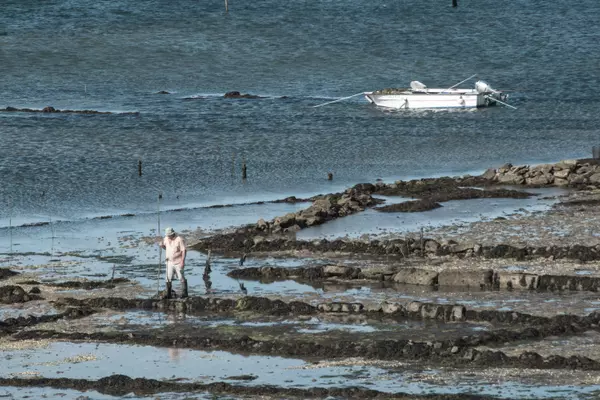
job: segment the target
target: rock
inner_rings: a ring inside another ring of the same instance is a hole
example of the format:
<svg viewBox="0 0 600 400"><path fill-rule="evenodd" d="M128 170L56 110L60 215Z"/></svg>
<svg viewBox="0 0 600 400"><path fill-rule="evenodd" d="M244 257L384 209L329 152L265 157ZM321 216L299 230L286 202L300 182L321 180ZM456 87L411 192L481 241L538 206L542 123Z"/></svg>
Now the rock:
<svg viewBox="0 0 600 400"><path fill-rule="evenodd" d="M440 249L441 245L436 241L432 239L427 239L424 245L424 249L427 253L431 253L435 254Z"/></svg>
<svg viewBox="0 0 600 400"><path fill-rule="evenodd" d="M503 174L508 172L513 166L512 164L508 163L506 164L505 164L498 169L498 173Z"/></svg>
<svg viewBox="0 0 600 400"><path fill-rule="evenodd" d="M499 183L508 184L520 184L518 185L525 183L525 179L523 176L512 173L507 173L503 175L499 175L498 180Z"/></svg>
<svg viewBox="0 0 600 400"><path fill-rule="evenodd" d="M529 178L526 179L526 183L529 185L538 186L544 186L552 183L554 179L554 176L549 174L542 174L537 176Z"/></svg>
<svg viewBox="0 0 600 400"><path fill-rule="evenodd" d="M259 219L256 225L256 228L263 231L268 229L269 225L263 218Z"/></svg>
<svg viewBox="0 0 600 400"><path fill-rule="evenodd" d="M590 183L591 184L599 184L600 182L600 173L596 173L592 175L588 178Z"/></svg>
<svg viewBox="0 0 600 400"><path fill-rule="evenodd" d="M498 272L495 277L495 280L500 289L512 289L533 290L538 288L539 284L539 276L534 274L520 273Z"/></svg>
<svg viewBox="0 0 600 400"><path fill-rule="evenodd" d="M450 320L455 321L462 321L466 320L467 316L467 312L466 307L465 307L461 305L455 305L457 306L452 306L450 316Z"/></svg>
<svg viewBox="0 0 600 400"><path fill-rule="evenodd" d="M42 108L42 112L46 113L50 113L57 112L57 110L53 107L49 106Z"/></svg>
<svg viewBox="0 0 600 400"><path fill-rule="evenodd" d="M444 311L443 306L436 304L424 303L426 304L423 304L420 310L421 314L421 317L425 319L439 319L444 317Z"/></svg>
<svg viewBox="0 0 600 400"><path fill-rule="evenodd" d="M479 352L478 350L472 348L468 348L463 355L463 359L470 361L474 360L476 356Z"/></svg>
<svg viewBox="0 0 600 400"><path fill-rule="evenodd" d="M438 286L460 287L483 288L491 287L493 275L493 270L485 270L481 271L477 270L469 270L465 271L457 270L443 270L438 275Z"/></svg>
<svg viewBox="0 0 600 400"><path fill-rule="evenodd" d="M413 301L407 304L407 311L411 313L420 313L421 308L423 305L423 303L417 301Z"/></svg>
<svg viewBox="0 0 600 400"><path fill-rule="evenodd" d="M538 165L537 168L541 173L546 174L552 174L554 170L554 165L550 164L540 164L542 165Z"/></svg>
<svg viewBox="0 0 600 400"><path fill-rule="evenodd" d="M554 181L554 185L559 186L567 186L569 182L567 181L569 180L565 179L555 178Z"/></svg>
<svg viewBox="0 0 600 400"><path fill-rule="evenodd" d="M242 94L238 91L231 91L225 93L224 98L243 98L252 99L259 98L259 96L255 95L246 94Z"/></svg>
<svg viewBox="0 0 600 400"><path fill-rule="evenodd" d="M17 303L21 303L26 302L30 300L30 298L21 286L9 285L7 286L0 286L0 303L8 304Z"/></svg>
<svg viewBox="0 0 600 400"><path fill-rule="evenodd" d="M377 304L371 304L366 307L366 311L369 312L373 312L378 313L383 311L382 308L382 306Z"/></svg>
<svg viewBox="0 0 600 400"><path fill-rule="evenodd" d="M494 179L496 176L496 170L492 168L488 168L481 176L483 178L489 180L494 180Z"/></svg>
<svg viewBox="0 0 600 400"><path fill-rule="evenodd" d="M354 268L346 266L340 265L328 265L324 267L323 268L323 274L325 277L340 276L346 276L351 275L354 269Z"/></svg>
<svg viewBox="0 0 600 400"><path fill-rule="evenodd" d="M402 310L402 306L396 303L390 303L384 302L381 307L384 314L392 314L398 312Z"/></svg>
<svg viewBox="0 0 600 400"><path fill-rule="evenodd" d="M571 184L583 184L588 183L588 178L583 174L580 175L576 174L570 174L568 178L568 183Z"/></svg>
<svg viewBox="0 0 600 400"><path fill-rule="evenodd" d="M253 245L256 246L265 241L265 237L263 236L255 236L253 239Z"/></svg>
<svg viewBox="0 0 600 400"><path fill-rule="evenodd" d="M460 253L465 252L469 250L473 250L473 249L475 245L472 243L460 243L453 245L449 246L449 251L452 253Z"/></svg>
<svg viewBox="0 0 600 400"><path fill-rule="evenodd" d="M317 305L317 309L322 312L330 312L332 311L332 307L331 304L327 303L322 303Z"/></svg>
<svg viewBox="0 0 600 400"><path fill-rule="evenodd" d="M297 224L295 224L291 226L284 229L284 232L297 232L301 230L302 228Z"/></svg>
<svg viewBox="0 0 600 400"><path fill-rule="evenodd" d="M304 222L307 227L318 225L322 224L324 221L324 219L319 216L314 216L306 218L305 222Z"/></svg>
<svg viewBox="0 0 600 400"><path fill-rule="evenodd" d="M563 170L556 171L553 173L554 177L562 179L566 179L570 174L572 172L568 169L561 169Z"/></svg>
<svg viewBox="0 0 600 400"><path fill-rule="evenodd" d="M411 268L403 268L393 276L392 280L397 283L418 285L433 286L437 284L438 272L423 269Z"/></svg>
<svg viewBox="0 0 600 400"><path fill-rule="evenodd" d="M289 213L285 215L280 217L276 217L274 221L274 225L280 226L283 229L291 226L295 224L296 220L296 215L293 213Z"/></svg>
<svg viewBox="0 0 600 400"><path fill-rule="evenodd" d="M0 280L8 278L20 274L17 272L13 271L6 268L0 268Z"/></svg>

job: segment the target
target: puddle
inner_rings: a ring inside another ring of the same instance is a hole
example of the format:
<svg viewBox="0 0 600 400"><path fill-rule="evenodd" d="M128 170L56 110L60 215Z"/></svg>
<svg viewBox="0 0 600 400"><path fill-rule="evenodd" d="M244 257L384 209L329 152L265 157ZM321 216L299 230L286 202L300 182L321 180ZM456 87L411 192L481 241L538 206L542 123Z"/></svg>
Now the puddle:
<svg viewBox="0 0 600 400"><path fill-rule="evenodd" d="M557 355L565 357L569 357L573 355L584 355L589 358L596 360L600 360L600 333L590 330L578 335L570 336L568 338L562 337L549 337L539 340L533 341L526 341L510 344L503 346L497 346L498 349L504 352L508 355L517 355L527 351L536 352L545 357L552 355ZM597 383L600 384L600 376L595 372Z"/></svg>
<svg viewBox="0 0 600 400"><path fill-rule="evenodd" d="M461 225L471 223L483 219L491 219L508 215L521 214L547 210L555 203L557 199L546 199L536 196L526 199L499 198L485 199L475 199L452 201L441 203L442 207L424 212L406 213L384 213L369 209L363 212L334 220L322 225L305 229L297 233L297 238L302 240L331 239L342 237L358 238L363 235L376 236L384 236L390 233L396 234L401 233L416 232L422 228L426 231L448 225L456 225L460 229ZM547 195L552 194L566 193L558 189L551 188L549 189L535 189L531 192ZM387 200L386 204L393 204L408 200L403 198L378 196Z"/></svg>
<svg viewBox="0 0 600 400"><path fill-rule="evenodd" d="M44 302L32 301L34 302L19 303L7 305L0 305L0 320L4 320L10 318L26 317L30 315L38 317L44 315L54 315L60 313L50 304Z"/></svg>
<svg viewBox="0 0 600 400"><path fill-rule="evenodd" d="M113 400L120 399L143 400L189 400L191 398L189 393L162 393L154 395L144 396L135 395L133 393L122 396L113 396L102 394L96 391L89 391L81 392L77 390L30 387L15 387L5 386L0 389L0 398L9 400L34 399L57 399L90 400ZM193 399L202 400L227 400L236 399L236 397L203 393L194 393Z"/></svg>
<svg viewBox="0 0 600 400"><path fill-rule="evenodd" d="M162 379L183 378L191 381L200 380L204 382L227 380L227 377L251 373L258 377L250 383L254 385L271 384L299 387L313 387L321 375L337 376L362 370L362 367L337 367L321 369L300 369L308 364L301 360L262 356L243 356L220 351L208 352L195 350L106 344L55 342L45 348L34 351L4 351L2 355L5 375L16 376L22 375L86 379L95 379L114 374L124 374L133 378L142 377L153 379ZM383 373L378 369L372 369L378 373Z"/></svg>
<svg viewBox="0 0 600 400"><path fill-rule="evenodd" d="M525 383L529 372L516 370L511 374L497 372L493 375L476 371L451 371L423 369L406 363L392 362L364 362L360 360L346 360L331 362L309 363L302 360L260 356L242 356L220 351L210 352L191 350L122 345L57 342L36 351L6 351L1 354L5 376L35 376L89 379L93 380L114 374L124 374L133 378L142 377L153 379L180 379L207 383L221 381L250 386L259 385L272 385L299 388L361 386L390 393L405 392L413 394L474 393L481 395L499 395L512 399L569 397L599 390L599 384L579 384L578 380L586 380L581 376L572 377L577 372L569 371L551 385L533 385ZM251 373L257 379L247 382L239 382L227 378ZM99 395L89 392L92 398L107 399L112 397ZM547 380L552 371L535 371L535 374L546 374ZM5 392L11 394L13 388L1 388ZM28 389L30 393L39 393L41 389ZM58 390L53 393L74 393L70 391ZM160 394L161 398L178 398Z"/></svg>

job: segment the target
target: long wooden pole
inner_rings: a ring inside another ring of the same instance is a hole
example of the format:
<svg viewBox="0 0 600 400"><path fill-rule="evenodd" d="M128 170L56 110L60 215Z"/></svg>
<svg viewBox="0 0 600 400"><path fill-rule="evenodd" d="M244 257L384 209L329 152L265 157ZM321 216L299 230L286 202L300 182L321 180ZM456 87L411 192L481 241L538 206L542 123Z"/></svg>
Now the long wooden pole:
<svg viewBox="0 0 600 400"><path fill-rule="evenodd" d="M10 243L9 256L10 260L12 260L13 248L12 227L12 200L9 196L9 229Z"/></svg>
<svg viewBox="0 0 600 400"><path fill-rule="evenodd" d="M160 291L160 279L162 264L162 243L160 243L159 248L158 270L157 275L157 293L161 292ZM157 203L157 220L158 234L162 241L162 237L160 223L160 201L161 195L159 192Z"/></svg>

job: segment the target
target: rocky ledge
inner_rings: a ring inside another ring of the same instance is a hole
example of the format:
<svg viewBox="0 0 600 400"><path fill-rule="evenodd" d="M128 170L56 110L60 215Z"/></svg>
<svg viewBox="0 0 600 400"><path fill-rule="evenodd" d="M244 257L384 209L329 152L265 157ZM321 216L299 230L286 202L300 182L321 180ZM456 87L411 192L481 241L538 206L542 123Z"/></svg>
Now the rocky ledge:
<svg viewBox="0 0 600 400"><path fill-rule="evenodd" d="M63 110L57 109L51 106L44 107L43 109L17 108L10 106L0 110L0 112L20 112L43 113L59 113L82 114L113 114L115 113L105 111L89 110L71 110L67 109ZM138 115L140 112L125 112L117 114L124 115Z"/></svg>
<svg viewBox="0 0 600 400"><path fill-rule="evenodd" d="M230 91L226 93L225 92L224 98L228 98L241 99L239 98L248 99L255 99L260 98L260 96L248 94L243 94L238 91Z"/></svg>
<svg viewBox="0 0 600 400"><path fill-rule="evenodd" d="M577 160L564 160L555 164L545 164L533 166L526 165L514 166L508 163L496 169L488 169L481 177L500 184L523 185L527 185L536 187L551 186L567 186L580 187L589 185L595 188L600 184L600 160L594 159L581 159Z"/></svg>
<svg viewBox="0 0 600 400"><path fill-rule="evenodd" d="M338 280L363 280L388 281L403 284L447 288L466 288L480 290L522 290L549 291L583 291L600 292L600 277L586 276L539 274L488 269L444 269L440 271L428 269L391 265L385 268L361 268L342 265L328 265L324 266L288 268L267 266L261 267L240 268L229 272L228 276L236 279L257 280L281 280L290 279L302 281L319 281L331 279Z"/></svg>

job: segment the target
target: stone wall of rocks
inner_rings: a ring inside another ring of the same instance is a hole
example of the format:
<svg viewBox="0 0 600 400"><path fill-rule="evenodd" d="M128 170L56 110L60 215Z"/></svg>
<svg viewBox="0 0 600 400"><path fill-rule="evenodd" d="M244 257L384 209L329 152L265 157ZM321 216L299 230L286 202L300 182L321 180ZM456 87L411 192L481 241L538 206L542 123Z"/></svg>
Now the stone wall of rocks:
<svg viewBox="0 0 600 400"><path fill-rule="evenodd" d="M356 213L379 203L377 199L373 198L370 194L353 189L349 189L341 194L330 194L314 200L311 206L295 213L289 213L283 216L276 217L272 220L268 221L261 219L256 223L256 229L263 232L273 233L290 232L295 232L307 227L319 225L331 220Z"/></svg>
<svg viewBox="0 0 600 400"><path fill-rule="evenodd" d="M511 164L506 164L496 169L488 169L481 177L498 183L505 184L526 185L539 187L546 186L580 186L585 185L598 186L600 183L600 160L590 159L582 160L564 160L554 164L544 164L532 166L526 165L514 166Z"/></svg>
<svg viewBox="0 0 600 400"><path fill-rule="evenodd" d="M334 313L361 314L370 317L431 319L449 321L487 321L520 326L518 330L502 328L462 336L427 342L388 339L371 341L334 340L330 342L322 341L314 343L275 339L255 340L247 336L224 338L221 333L181 336L180 331L157 336L154 332L118 333L72 333L53 331L24 331L15 335L16 339L103 340L115 343L130 343L159 346L171 345L176 341L178 346L188 348L251 352L257 354L322 357L361 357L383 359L426 359L465 362L507 367L572 368L591 370L600 370L600 363L583 356L574 356L567 358L556 355L545 357L533 352L525 352L518 356L514 356L475 347L526 340L539 339L551 336L567 336L579 334L598 327L600 320L600 312L593 312L586 316L560 315L553 317L543 317L509 311L487 310L469 310L461 305L438 304L413 301L406 304L386 303L375 306L366 306L361 303L329 302L314 306L301 302L289 302L249 296L238 299L192 297L184 300L160 300L100 298L83 300L65 299L66 303L82 306L113 308L150 308L194 313L215 310L223 312L248 311L269 314L303 315L317 313Z"/></svg>
<svg viewBox="0 0 600 400"><path fill-rule="evenodd" d="M238 279L289 279L312 280L343 279L341 280L365 279L423 286L456 288L463 287L484 290L498 289L513 290L560 291L566 290L600 292L600 277L565 275L545 275L489 269L479 270L447 269L439 272L420 268L403 268L369 269L361 270L360 268L340 265L329 265L327 266L290 268L276 267L255 267L238 269L230 272L228 276Z"/></svg>

